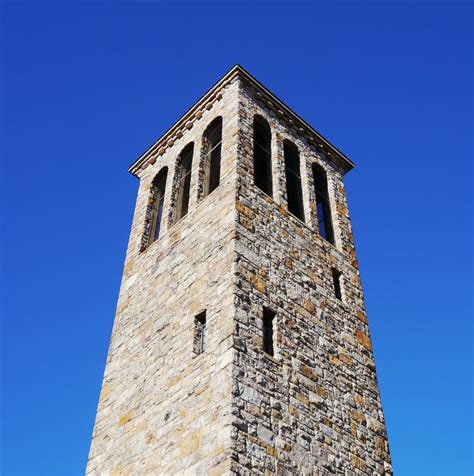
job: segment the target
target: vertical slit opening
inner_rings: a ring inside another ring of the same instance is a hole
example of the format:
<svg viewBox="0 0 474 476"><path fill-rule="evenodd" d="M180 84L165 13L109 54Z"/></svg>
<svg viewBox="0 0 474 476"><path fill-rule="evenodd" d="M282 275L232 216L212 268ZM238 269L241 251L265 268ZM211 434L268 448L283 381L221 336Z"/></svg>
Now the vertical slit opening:
<svg viewBox="0 0 474 476"><path fill-rule="evenodd" d="M194 338L193 349L195 354L198 355L204 352L205 348L206 324L206 310L202 311L202 312L195 316L194 321Z"/></svg>
<svg viewBox="0 0 474 476"><path fill-rule="evenodd" d="M274 324L276 313L268 308L264 307L263 310L263 351L271 356L274 356Z"/></svg>
<svg viewBox="0 0 474 476"><path fill-rule="evenodd" d="M341 280L341 272L335 269L332 269L332 274L334 291L335 295L336 298L342 301Z"/></svg>

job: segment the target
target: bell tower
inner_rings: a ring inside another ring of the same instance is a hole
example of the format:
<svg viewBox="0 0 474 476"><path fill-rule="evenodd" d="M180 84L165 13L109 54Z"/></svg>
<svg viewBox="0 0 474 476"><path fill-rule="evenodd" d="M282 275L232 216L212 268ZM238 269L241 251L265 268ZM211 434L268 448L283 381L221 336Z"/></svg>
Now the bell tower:
<svg viewBox="0 0 474 476"><path fill-rule="evenodd" d="M140 181L139 189L87 468L87 474L184 474L188 475L257 474L271 475L392 474L388 444L343 180L354 164L239 65L234 67L129 168Z"/></svg>

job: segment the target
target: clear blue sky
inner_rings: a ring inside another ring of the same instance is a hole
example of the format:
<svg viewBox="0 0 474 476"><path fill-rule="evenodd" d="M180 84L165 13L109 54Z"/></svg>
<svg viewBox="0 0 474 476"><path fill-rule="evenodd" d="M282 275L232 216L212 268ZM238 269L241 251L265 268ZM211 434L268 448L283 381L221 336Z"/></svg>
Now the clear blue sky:
<svg viewBox="0 0 474 476"><path fill-rule="evenodd" d="M472 140L473 20L469 2L302 2L220 3L103 2L10 2L1 4L1 109L2 202L7 211L2 234L4 270L2 362L3 366L4 475L81 475L85 468L138 183L126 168L236 62L241 64L355 162L358 166L345 177L396 475L472 475L472 232Z"/></svg>

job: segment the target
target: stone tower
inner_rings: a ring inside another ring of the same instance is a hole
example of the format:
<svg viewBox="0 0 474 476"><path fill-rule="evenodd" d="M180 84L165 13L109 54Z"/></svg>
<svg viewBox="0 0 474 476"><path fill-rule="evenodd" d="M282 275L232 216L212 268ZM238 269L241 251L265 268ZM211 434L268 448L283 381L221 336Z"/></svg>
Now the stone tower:
<svg viewBox="0 0 474 476"><path fill-rule="evenodd" d="M279 475L392 474L387 438L342 176L353 167L353 163L237 64L129 168L140 183L87 469L89 475L170 475L275 474Z"/></svg>

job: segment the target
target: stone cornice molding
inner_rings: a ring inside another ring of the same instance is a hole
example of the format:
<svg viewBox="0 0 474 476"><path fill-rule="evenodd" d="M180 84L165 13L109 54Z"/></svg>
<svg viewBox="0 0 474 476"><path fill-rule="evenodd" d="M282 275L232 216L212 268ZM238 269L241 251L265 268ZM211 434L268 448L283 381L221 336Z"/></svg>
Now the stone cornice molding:
<svg viewBox="0 0 474 476"><path fill-rule="evenodd" d="M140 171L144 169L150 164L154 164L159 156L163 155L167 148L173 146L177 139L181 138L185 131L192 128L195 121L201 118L205 110L210 110L215 102L222 100L222 91L237 78L241 79L250 88L258 100L264 103L266 107L274 111L281 120L287 123L288 127L296 131L299 136L305 139L307 143L316 147L325 154L328 160L335 161L345 174L354 167L354 163L350 160L340 151L295 113L249 73L239 65L236 65L227 73L200 99L144 153L130 166L129 171L132 175L139 177Z"/></svg>

